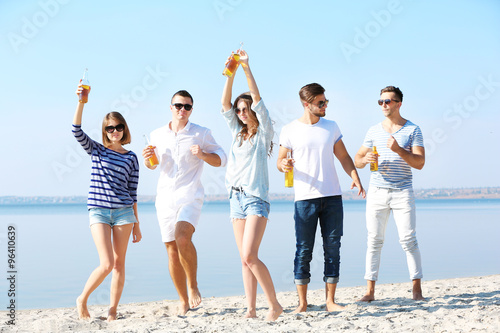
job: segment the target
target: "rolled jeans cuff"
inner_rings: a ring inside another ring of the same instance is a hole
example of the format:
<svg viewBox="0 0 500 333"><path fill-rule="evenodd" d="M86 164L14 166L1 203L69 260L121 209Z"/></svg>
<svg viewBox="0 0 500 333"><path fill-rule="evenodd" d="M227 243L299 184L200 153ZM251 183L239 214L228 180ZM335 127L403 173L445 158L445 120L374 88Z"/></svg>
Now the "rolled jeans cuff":
<svg viewBox="0 0 500 333"><path fill-rule="evenodd" d="M310 278L305 278L307 279L295 279L294 281L296 285L305 285L309 284L310 280Z"/></svg>
<svg viewBox="0 0 500 333"><path fill-rule="evenodd" d="M323 280L325 283L333 284L337 284L339 281L339 277L324 277Z"/></svg>

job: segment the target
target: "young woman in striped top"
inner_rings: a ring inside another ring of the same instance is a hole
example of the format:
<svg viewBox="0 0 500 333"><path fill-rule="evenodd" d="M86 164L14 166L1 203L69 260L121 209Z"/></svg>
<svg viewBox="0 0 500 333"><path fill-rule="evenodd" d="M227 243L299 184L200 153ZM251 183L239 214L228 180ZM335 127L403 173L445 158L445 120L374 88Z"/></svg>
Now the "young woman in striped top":
<svg viewBox="0 0 500 333"><path fill-rule="evenodd" d="M80 319L89 319L90 315L87 306L87 302L90 295L103 281L108 274L113 272L112 277L110 295L110 304L107 321L116 320L117 308L123 289L125 280L125 257L130 236L132 234L134 243L139 242L142 237L139 225L137 210L137 189L139 173L139 164L136 156L132 151L128 151L121 146L131 142L131 137L126 121L119 112L110 112L103 118L102 131L103 144L96 142L81 130L81 125L84 103L78 102L73 121L73 135L91 157L92 162L91 181L87 205L89 210L90 228L99 256L100 264L91 274L81 294L77 299L77 309ZM81 93L83 89L81 83L76 91L77 95Z"/></svg>

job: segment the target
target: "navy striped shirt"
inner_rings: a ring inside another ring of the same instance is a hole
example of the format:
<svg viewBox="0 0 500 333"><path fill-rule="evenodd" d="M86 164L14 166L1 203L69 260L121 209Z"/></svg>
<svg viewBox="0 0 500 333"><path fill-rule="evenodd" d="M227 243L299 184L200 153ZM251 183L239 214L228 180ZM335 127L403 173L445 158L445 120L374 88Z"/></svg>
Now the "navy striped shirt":
<svg viewBox="0 0 500 333"><path fill-rule="evenodd" d="M94 207L116 209L131 206L137 201L137 191L139 176L139 165L137 157L132 151L122 154L114 151L93 140L81 130L81 125L73 125L73 134L77 140L91 157L92 163L92 169L89 193L87 204L89 209Z"/></svg>
<svg viewBox="0 0 500 333"><path fill-rule="evenodd" d="M408 189L412 188L412 174L411 167L396 153L391 150L387 147L387 142L391 134L385 131L381 123L371 127L367 133L363 145L368 148L376 147L379 155L378 162L378 171L372 172L370 180L370 186L397 189ZM412 147L417 146L424 146L422 133L418 126L407 120L405 124L399 130L392 134L399 146L410 152Z"/></svg>

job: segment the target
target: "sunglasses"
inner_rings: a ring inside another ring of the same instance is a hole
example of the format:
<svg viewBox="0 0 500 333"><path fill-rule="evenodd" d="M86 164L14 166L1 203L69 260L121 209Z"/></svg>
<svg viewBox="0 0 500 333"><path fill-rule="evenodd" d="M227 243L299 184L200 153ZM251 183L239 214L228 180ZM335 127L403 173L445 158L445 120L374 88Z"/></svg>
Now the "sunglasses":
<svg viewBox="0 0 500 333"><path fill-rule="evenodd" d="M246 110L246 109L241 110L243 109L236 108L235 111L236 114L240 114L243 110Z"/></svg>
<svg viewBox="0 0 500 333"><path fill-rule="evenodd" d="M119 124L115 126L107 126L105 127L105 131L108 133L113 133L115 130L119 132L123 132L125 128L125 125L121 124Z"/></svg>
<svg viewBox="0 0 500 333"><path fill-rule="evenodd" d="M190 111L192 108L192 106L193 105L189 104L176 103L172 105L178 110L181 110L184 106L184 108L186 111Z"/></svg>
<svg viewBox="0 0 500 333"><path fill-rule="evenodd" d="M322 108L327 107L327 106L329 102L329 100L327 99L323 101L319 101L317 105L316 105L312 103L310 104L312 104L318 107L318 108Z"/></svg>
<svg viewBox="0 0 500 333"><path fill-rule="evenodd" d="M392 102L390 101L398 102L400 101L392 99L387 99L383 100L379 99L378 102L379 105L383 105L385 103L387 105L388 105Z"/></svg>

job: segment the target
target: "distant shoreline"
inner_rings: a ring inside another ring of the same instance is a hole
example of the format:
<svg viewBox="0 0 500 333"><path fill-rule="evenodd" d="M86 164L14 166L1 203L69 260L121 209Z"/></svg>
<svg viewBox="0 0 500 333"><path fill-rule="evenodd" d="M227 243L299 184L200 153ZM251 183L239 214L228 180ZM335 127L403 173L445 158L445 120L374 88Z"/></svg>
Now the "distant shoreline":
<svg viewBox="0 0 500 333"><path fill-rule="evenodd" d="M416 199L500 199L500 187L482 187L478 188L461 188L425 189L414 189ZM84 196L0 196L0 205L27 204L73 204L86 203L88 197ZM294 201L293 189L289 193L281 193L283 194L270 193L270 201ZM205 202L223 202L228 200L227 194L210 195L205 195ZM348 190L343 192L343 200L363 200L357 195L357 191ZM155 195L142 195L138 199L139 203L153 203L155 199Z"/></svg>

